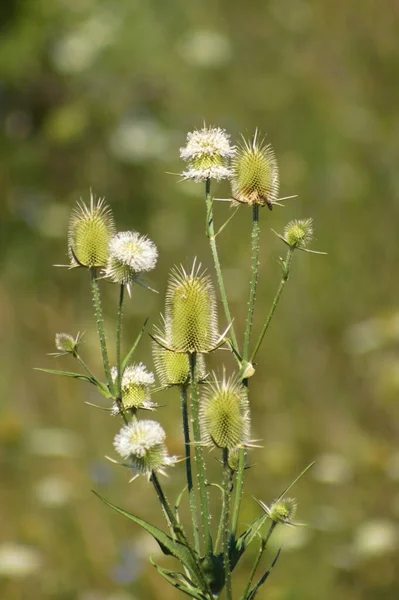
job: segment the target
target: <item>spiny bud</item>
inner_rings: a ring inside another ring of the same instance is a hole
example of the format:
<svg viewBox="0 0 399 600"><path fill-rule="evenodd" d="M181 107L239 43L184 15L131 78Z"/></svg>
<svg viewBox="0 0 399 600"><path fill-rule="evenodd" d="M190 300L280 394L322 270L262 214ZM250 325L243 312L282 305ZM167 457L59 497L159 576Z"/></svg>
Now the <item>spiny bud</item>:
<svg viewBox="0 0 399 600"><path fill-rule="evenodd" d="M141 362L137 365L131 365L126 367L123 373L121 382L122 398L122 405L125 410L134 409L154 410L157 405L151 401L151 387L155 381L153 373L148 372L145 366ZM117 370L114 366L111 371L111 377L115 383L117 376ZM116 405L113 412L117 412L118 407Z"/></svg>
<svg viewBox="0 0 399 600"><path fill-rule="evenodd" d="M233 200L233 204L242 203L252 205L267 205L271 211L273 205L277 200L279 188L279 175L277 161L271 145L266 145L263 140L258 142L258 131L256 130L251 143L243 138L243 142L238 148L232 163L233 174L231 179Z"/></svg>
<svg viewBox="0 0 399 600"><path fill-rule="evenodd" d="M150 477L152 472L159 472L163 474L166 466L174 465L177 459L168 455L167 449L165 443L165 433L162 427L158 422L149 420L138 420L125 425L116 436L114 440L114 446L117 452L125 459L129 460L129 464L137 475L144 474Z"/></svg>
<svg viewBox="0 0 399 600"><path fill-rule="evenodd" d="M313 239L313 220L310 218L300 220L294 220L288 223L285 228L283 237L286 242L291 248L296 249L294 248L302 249L306 248Z"/></svg>
<svg viewBox="0 0 399 600"><path fill-rule="evenodd" d="M103 198L96 201L92 194L89 207L82 202L73 210L69 224L68 243L68 250L71 266L75 267L80 266L90 268L99 267L103 267L107 264L110 240L115 231L115 227L113 217L110 209L105 203Z"/></svg>
<svg viewBox="0 0 399 600"><path fill-rule="evenodd" d="M224 129L208 127L204 126L201 130L196 130L187 134L187 142L186 146L180 149L180 155L182 159L188 163L188 168L182 173L183 179L191 179L197 182L205 181L212 178L218 180L229 178L231 175L231 171L227 165L227 160L233 156L235 152L235 148L230 145L230 137Z"/></svg>
<svg viewBox="0 0 399 600"><path fill-rule="evenodd" d="M297 508L297 503L296 499L290 498L282 498L272 503L269 508L264 502L258 501L258 502L263 509L266 514L274 523L279 524L283 524L291 526L300 525L299 523L294 523L293 519L295 516Z"/></svg>
<svg viewBox="0 0 399 600"><path fill-rule="evenodd" d="M209 445L213 444L220 448L232 449L246 445L249 440L250 421L248 400L243 386L235 376L226 379L224 374L222 381L218 381L214 373L213 378L207 386L201 403L200 414L201 429L205 443Z"/></svg>
<svg viewBox="0 0 399 600"><path fill-rule="evenodd" d="M104 275L116 283L129 285L136 277L137 273L152 270L156 264L158 253L156 246L150 239L135 232L119 232L112 237L109 246L109 256L107 265L104 271Z"/></svg>
<svg viewBox="0 0 399 600"><path fill-rule="evenodd" d="M58 356L62 356L68 354L75 355L77 351L78 347L82 340L83 334L78 333L75 338L69 334L65 333L57 333L55 337L55 345L58 352L52 354Z"/></svg>
<svg viewBox="0 0 399 600"><path fill-rule="evenodd" d="M186 272L183 267L173 269L169 280L166 297L165 314L165 331L167 342L174 351L182 353L206 353L214 349L218 339L216 298L210 277L201 270L201 265L194 260L190 274Z"/></svg>

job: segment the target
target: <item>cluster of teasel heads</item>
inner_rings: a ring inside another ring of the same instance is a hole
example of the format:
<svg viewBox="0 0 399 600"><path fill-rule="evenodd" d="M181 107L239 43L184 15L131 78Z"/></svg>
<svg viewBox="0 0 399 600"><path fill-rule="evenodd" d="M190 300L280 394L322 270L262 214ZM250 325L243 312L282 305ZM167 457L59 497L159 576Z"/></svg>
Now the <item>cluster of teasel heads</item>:
<svg viewBox="0 0 399 600"><path fill-rule="evenodd" d="M183 572L173 572L154 564L160 574L178 589L199 600L215 600L225 589L227 600L233 597L232 572L250 543L260 539L260 549L241 600L253 600L268 576L278 557L255 584L254 578L271 534L277 525L294 525L296 501L285 496L291 485L270 505L258 500L262 513L241 535L237 535L247 453L254 444L250 431L249 378L255 374L255 360L289 274L294 250L313 252L307 248L313 237L312 219L297 220L289 223L282 234L277 234L287 247L287 257L280 260L282 275L276 295L255 343L251 337L259 267L259 211L261 207L281 206L278 165L273 149L255 133L251 140L232 145L226 132L218 128L205 127L188 134L186 144L180 151L181 158L188 164L181 177L205 184L206 228L214 261L220 294L227 324L221 333L218 325L217 300L212 280L195 258L190 268L175 267L171 270L160 324L151 334L154 363L160 386L155 387L155 376L144 364L131 362L144 328L123 360L121 356L124 291L137 284L152 290L143 277L156 266L158 251L153 241L135 231L117 232L111 210L103 200L98 200L92 195L88 204L80 202L71 215L68 237L69 268L83 268L89 271L96 320L106 381L100 381L79 353L82 335L56 334L56 356L71 355L81 363L85 374L50 370L46 371L80 379L94 385L107 400L110 413L123 419L124 423L114 440L114 447L122 460L110 459L130 469L132 480L143 474L153 484L163 509L169 534L101 499L146 529L157 540L165 554L171 554L181 562ZM230 311L215 239L232 217L215 234L211 182L229 178L231 185L231 203L235 211L246 205L252 208L252 276L250 284L249 303L243 347L239 345ZM157 409L154 394L172 386L180 393L184 439L184 458L169 455L165 441L167 435L159 422L142 416ZM172 509L157 476L180 461L184 464L192 525L191 539L181 522L178 509L183 492ZM99 284L102 279L117 285L120 291L115 333L116 349L115 365L111 366L103 321ZM237 363L236 371L229 374L225 371L208 373L205 356L223 347L231 350ZM205 456L209 448L218 452L223 466L222 485L213 484L207 480ZM208 488L212 485L221 490L222 498L217 536L212 530ZM269 529L264 533L264 526L268 521Z"/></svg>

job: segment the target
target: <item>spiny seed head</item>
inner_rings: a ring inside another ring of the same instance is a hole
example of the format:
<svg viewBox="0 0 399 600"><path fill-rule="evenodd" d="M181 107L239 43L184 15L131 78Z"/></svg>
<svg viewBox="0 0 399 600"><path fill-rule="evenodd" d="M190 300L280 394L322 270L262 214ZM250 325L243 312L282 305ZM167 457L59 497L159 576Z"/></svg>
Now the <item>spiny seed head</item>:
<svg viewBox="0 0 399 600"><path fill-rule="evenodd" d="M222 381L218 381L214 373L212 379L206 387L200 409L200 421L205 443L211 445L212 443L218 447L230 449L244 446L249 440L250 422L248 401L244 388L235 375L227 379L224 374Z"/></svg>
<svg viewBox="0 0 399 600"><path fill-rule="evenodd" d="M103 267L108 263L109 243L115 230L114 222L111 210L105 203L104 199L95 200L94 196L91 195L89 206L82 202L78 203L77 207L72 212L69 225L68 238L68 251L71 267L83 266L88 268Z"/></svg>
<svg viewBox="0 0 399 600"><path fill-rule="evenodd" d="M55 355L60 356L67 354L75 354L82 339L83 334L78 333L75 338L69 334L65 333L57 333L55 337L55 346L58 351Z"/></svg>
<svg viewBox="0 0 399 600"><path fill-rule="evenodd" d="M265 145L264 140L258 141L258 131L256 130L251 142L244 139L238 147L237 151L232 163L233 174L231 179L233 200L233 204L242 203L250 205L267 205L271 209L278 197L279 185L279 175L277 161L271 145Z"/></svg>
<svg viewBox="0 0 399 600"><path fill-rule="evenodd" d="M158 255L157 249L154 243L146 237L136 232L129 232L120 232L113 236L109 245L109 256L107 265L104 271L104 275L116 283L123 284L128 284L134 281L137 273L151 270L155 267Z"/></svg>
<svg viewBox="0 0 399 600"><path fill-rule="evenodd" d="M127 366L123 373L121 382L122 398L122 405L125 410L134 409L154 410L157 405L151 401L151 388L155 380L153 373L150 373L141 362L137 365L133 365ZM115 383L117 376L117 370L114 366L111 370L111 377Z"/></svg>
<svg viewBox="0 0 399 600"><path fill-rule="evenodd" d="M170 276L166 295L165 314L165 334L171 348L177 352L184 353L207 353L215 347L218 337L216 297L210 277L201 270L201 265L194 260L190 274L186 272L183 267L173 269Z"/></svg>
<svg viewBox="0 0 399 600"><path fill-rule="evenodd" d="M293 249L297 248L302 249L306 248L313 239L313 220L310 218L300 220L294 220L288 223L285 228L283 237L287 244Z"/></svg>
<svg viewBox="0 0 399 600"><path fill-rule="evenodd" d="M296 499L292 498L282 498L272 503L270 507L262 502L259 503L267 515L274 523L279 524L283 524L291 526L295 526L297 524L293 522L296 513L297 507L297 503Z"/></svg>
<svg viewBox="0 0 399 600"><path fill-rule="evenodd" d="M180 149L180 155L182 159L188 163L188 168L184 171L182 175L184 179L191 179L197 182L205 181L212 178L218 180L229 178L232 174L227 162L235 153L235 148L230 145L230 137L224 129L208 127L204 126L201 130L196 130L187 134L187 142L186 146Z"/></svg>
<svg viewBox="0 0 399 600"><path fill-rule="evenodd" d="M162 427L158 422L150 420L138 420L125 425L116 436L114 440L114 446L117 452L125 459L129 460L129 464L137 474L145 474L149 477L153 471L164 473L164 467L172 465L176 463L176 457L169 457L165 443L165 433Z"/></svg>
<svg viewBox="0 0 399 600"><path fill-rule="evenodd" d="M154 365L159 379L162 385L166 386L183 385L189 381L190 377L190 363L188 355L185 353L172 352L161 346L158 342L154 341L152 346ZM202 380L205 376L205 363L203 355L199 354L197 358L197 372L198 380ZM161 338L165 338L164 332L156 327L156 331Z"/></svg>

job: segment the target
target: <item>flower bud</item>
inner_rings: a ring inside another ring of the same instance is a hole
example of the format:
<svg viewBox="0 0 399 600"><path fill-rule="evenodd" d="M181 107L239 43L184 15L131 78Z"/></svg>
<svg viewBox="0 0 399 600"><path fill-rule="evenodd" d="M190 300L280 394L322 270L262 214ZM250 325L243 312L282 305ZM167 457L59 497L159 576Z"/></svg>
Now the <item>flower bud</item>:
<svg viewBox="0 0 399 600"><path fill-rule="evenodd" d="M109 249L109 243L115 230L114 222L111 210L102 199L96 201L92 194L89 207L82 202L73 210L69 224L68 241L68 250L71 266L75 267L80 266L90 268L99 267L103 267L107 264Z"/></svg>
<svg viewBox="0 0 399 600"><path fill-rule="evenodd" d="M78 333L75 339L70 334L64 333L57 333L55 337L55 345L58 352L54 354L58 356L69 354L75 355L77 351L78 347L82 340L83 334Z"/></svg>
<svg viewBox="0 0 399 600"><path fill-rule="evenodd" d="M172 270L166 295L165 316L165 332L167 341L175 352L184 353L206 353L214 349L218 339L216 298L210 277L201 271L201 265L194 262L189 274L182 268Z"/></svg>
<svg viewBox="0 0 399 600"><path fill-rule="evenodd" d="M294 248L302 249L306 248L313 239L313 220L310 218L306 219L300 220L294 220L288 223L285 228L283 238L286 242L291 248L296 249Z"/></svg>
<svg viewBox="0 0 399 600"><path fill-rule="evenodd" d="M278 197L279 185L279 176L278 167L274 152L271 145L266 145L263 140L259 143L257 130L256 130L251 143L243 138L243 142L238 148L232 163L233 174L231 179L233 200L233 204L242 203L250 205L268 205L269 209L271 210Z"/></svg>
<svg viewBox="0 0 399 600"><path fill-rule="evenodd" d="M121 382L122 398L122 405L125 410L134 409L139 409L154 410L157 405L151 401L151 387L154 383L154 375L147 371L146 367L141 362L137 365L131 365L126 367L123 373ZM111 377L115 383L117 375L117 370L114 366L111 371Z"/></svg>
<svg viewBox="0 0 399 600"><path fill-rule="evenodd" d="M302 525L298 523L294 523L293 519L295 516L297 508L297 503L296 499L290 498L282 498L272 503L269 508L264 502L258 501L258 502L265 512L268 517L276 524L283 524L291 526Z"/></svg>
<svg viewBox="0 0 399 600"><path fill-rule="evenodd" d="M209 445L213 444L220 448L234 449L246 445L249 440L250 422L249 407L245 389L235 376L228 379L224 376L220 383L213 373L213 379L207 386L200 406L200 416L201 430L205 443Z"/></svg>
<svg viewBox="0 0 399 600"><path fill-rule="evenodd" d="M116 436L114 440L114 446L116 450L123 458L128 460L136 475L144 474L150 477L152 472L159 472L163 474L166 466L174 465L177 459L168 455L167 449L165 443L165 433L162 427L158 422L150 420L137 420L125 425Z"/></svg>
<svg viewBox="0 0 399 600"><path fill-rule="evenodd" d="M212 178L218 180L229 178L231 175L231 171L226 161L233 156L235 152L235 148L230 145L230 137L223 129L217 128L208 128L204 125L202 129L187 134L187 142L186 146L180 149L180 155L182 159L188 163L188 168L182 173L183 179L191 179L197 182L205 181Z"/></svg>
<svg viewBox="0 0 399 600"><path fill-rule="evenodd" d="M155 267L158 255L157 249L155 245L150 239L135 232L119 232L112 237L109 246L109 256L107 265L103 274L117 284L128 284L133 282L138 273L151 270Z"/></svg>

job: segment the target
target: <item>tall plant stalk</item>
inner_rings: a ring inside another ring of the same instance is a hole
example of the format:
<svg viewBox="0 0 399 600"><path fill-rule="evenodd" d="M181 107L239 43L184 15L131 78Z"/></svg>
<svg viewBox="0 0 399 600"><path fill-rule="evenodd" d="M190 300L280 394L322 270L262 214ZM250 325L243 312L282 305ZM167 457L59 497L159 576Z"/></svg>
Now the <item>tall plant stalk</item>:
<svg viewBox="0 0 399 600"><path fill-rule="evenodd" d="M113 384L112 380L107 348L106 339L104 328L104 322L101 304L100 293L97 278L96 268L91 268L90 271L91 285L94 309L98 334L99 338L101 351L105 374L108 386L112 394Z"/></svg>

